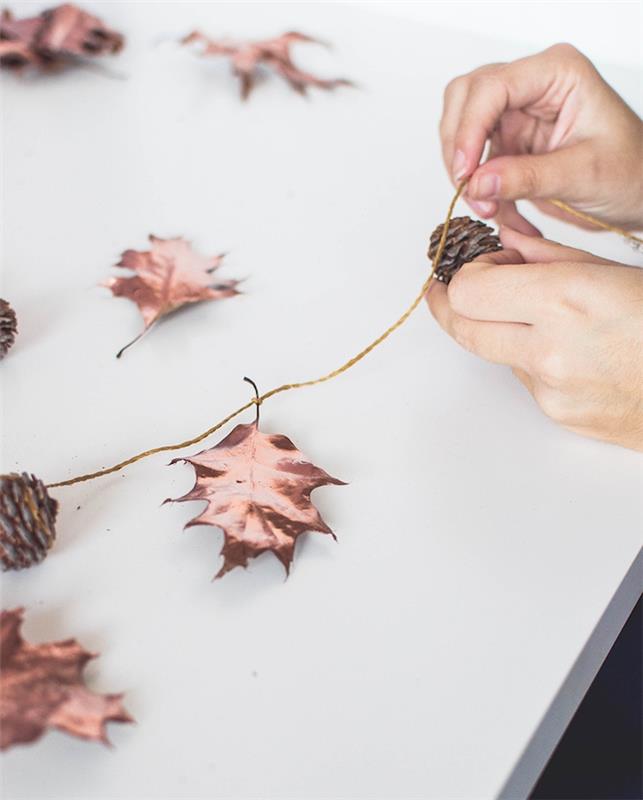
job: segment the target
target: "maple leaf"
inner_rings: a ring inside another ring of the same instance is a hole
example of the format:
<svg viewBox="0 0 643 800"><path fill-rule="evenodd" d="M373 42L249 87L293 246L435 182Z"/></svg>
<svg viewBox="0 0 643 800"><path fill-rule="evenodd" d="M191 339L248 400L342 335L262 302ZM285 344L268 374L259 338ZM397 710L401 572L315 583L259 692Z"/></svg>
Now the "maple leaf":
<svg viewBox="0 0 643 800"><path fill-rule="evenodd" d="M3 10L0 16L0 66L16 69L30 64L44 70L54 68L81 58L119 52L124 42L123 36L105 26L102 21L72 4L63 4L33 17L17 19L7 10Z"/></svg>
<svg viewBox="0 0 643 800"><path fill-rule="evenodd" d="M193 31L181 40L182 44L196 43L202 46L201 55L224 56L229 57L233 72L241 80L241 95L244 100L248 97L253 87L260 66L265 66L283 77L298 93L305 94L309 86L325 89L331 89L341 85L353 85L350 81L343 79L321 79L307 72L301 70L293 63L289 48L296 42L306 42L322 44L319 40L298 32L287 32L275 38L260 41L234 42L226 40L212 40L199 31Z"/></svg>
<svg viewBox="0 0 643 800"><path fill-rule="evenodd" d="M109 743L105 728L107 721L129 722L133 721L123 707L121 694L96 694L83 685L82 672L87 662L95 656L82 648L74 639L37 645L31 645L23 640L21 630L24 609L18 608L0 613L0 750L17 744L35 741L49 728L57 728L81 738Z"/></svg>
<svg viewBox="0 0 643 800"><path fill-rule="evenodd" d="M306 531L315 531L335 536L310 500L313 489L329 484L346 485L343 481L333 477L307 460L288 437L280 434L266 434L259 431L258 418L251 424L239 424L218 444L191 457L173 459L171 464L182 462L192 464L197 478L194 486L185 496L164 502L207 501L205 509L185 526L207 524L221 528L225 537L221 553L225 561L215 577L219 578L237 566L247 567L248 561L266 551L272 551L289 573L297 538Z"/></svg>
<svg viewBox="0 0 643 800"><path fill-rule="evenodd" d="M222 263L224 254L206 258L193 250L190 243L182 238L164 239L150 235L151 249L147 251L125 250L116 266L131 270L137 274L127 277L112 277L104 285L113 291L114 296L125 297L136 303L143 317L144 327L142 332L118 352L117 359L129 347L137 341L161 318L185 305L207 300L218 300L240 294L236 288L240 281L234 280L213 283L211 275Z"/></svg>

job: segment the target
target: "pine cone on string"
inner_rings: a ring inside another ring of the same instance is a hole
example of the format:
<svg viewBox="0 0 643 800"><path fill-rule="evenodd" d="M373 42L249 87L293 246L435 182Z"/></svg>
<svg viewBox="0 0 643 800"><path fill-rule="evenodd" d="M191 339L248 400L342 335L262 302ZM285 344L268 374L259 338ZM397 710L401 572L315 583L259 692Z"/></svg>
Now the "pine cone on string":
<svg viewBox="0 0 643 800"><path fill-rule="evenodd" d="M467 216L450 219L445 247L439 264L435 266L434 277L438 280L448 284L457 271L466 263L485 253L495 252L502 249L501 242L491 227L478 220L473 220ZM428 254L429 259L433 262L442 234L445 225L441 224L436 227L431 236Z"/></svg>
<svg viewBox="0 0 643 800"><path fill-rule="evenodd" d="M8 351L13 345L17 331L17 318L15 313L7 301L0 299L0 359L4 358Z"/></svg>
<svg viewBox="0 0 643 800"><path fill-rule="evenodd" d="M57 501L50 497L44 484L34 476L26 473L13 473L0 476L0 560L3 570L21 569L29 567L43 560L55 540L55 523L58 507Z"/></svg>

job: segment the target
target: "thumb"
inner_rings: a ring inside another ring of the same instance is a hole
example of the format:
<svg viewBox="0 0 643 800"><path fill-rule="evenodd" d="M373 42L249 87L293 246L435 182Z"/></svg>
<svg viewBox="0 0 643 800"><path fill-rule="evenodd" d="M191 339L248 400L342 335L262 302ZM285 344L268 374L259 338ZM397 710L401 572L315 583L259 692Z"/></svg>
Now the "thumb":
<svg viewBox="0 0 643 800"><path fill-rule="evenodd" d="M526 235L506 225L501 225L499 232L503 247L513 251L517 251L526 263L543 263L564 262L610 264L615 264L616 262L598 257L586 251L569 247L547 239Z"/></svg>
<svg viewBox="0 0 643 800"><path fill-rule="evenodd" d="M545 199L562 196L570 200L580 199L569 197L569 188L579 184L579 176L591 174L590 165L591 149L586 142L544 154L534 155L500 156L490 159L474 172L467 187L467 197L474 201L489 200Z"/></svg>

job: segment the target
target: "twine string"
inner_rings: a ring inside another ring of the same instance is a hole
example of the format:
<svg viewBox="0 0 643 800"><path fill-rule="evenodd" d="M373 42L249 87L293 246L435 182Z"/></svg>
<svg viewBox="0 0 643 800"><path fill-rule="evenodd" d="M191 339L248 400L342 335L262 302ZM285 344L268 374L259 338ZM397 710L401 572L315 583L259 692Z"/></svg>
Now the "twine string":
<svg viewBox="0 0 643 800"><path fill-rule="evenodd" d="M601 228L601 229L615 233L639 245L643 245L643 238L629 232L621 228L602 221L586 213L576 209L564 202L556 199L548 201L553 205L577 218Z"/></svg>
<svg viewBox="0 0 643 800"><path fill-rule="evenodd" d="M454 208L467 183L466 177L460 183L449 205L438 246L428 274L417 296L399 318L373 341L339 367L318 378L292 383L283 384L253 398L200 434L179 443L154 447L137 454L111 467L78 476L58 482L47 484L47 488L68 486L87 481L116 472L145 458L163 452L178 450L197 444L205 439L242 413L254 406L258 409L263 402L272 397L288 391L316 385L329 381L349 370L369 354L405 323L420 304L431 286L435 271L442 257ZM551 200L553 204L562 209L601 228L617 233L633 241L643 244L643 240L621 229L617 228L576 210L561 201Z"/></svg>
<svg viewBox="0 0 643 800"><path fill-rule="evenodd" d="M428 275L424 282L420 291L409 307L393 324L362 350L339 367L316 379L280 385L250 400L202 433L192 438L179 443L151 448L129 458L111 467L74 477L69 479L48 484L47 488L68 486L87 481L116 472L149 456L162 452L177 450L194 445L207 438L230 421L254 405L258 407L267 399L281 393L326 382L342 374L355 365L390 336L395 331L404 324L418 306L429 289L435 268L439 263L442 256L454 207L466 184L464 179L459 185L448 209L440 241Z"/></svg>

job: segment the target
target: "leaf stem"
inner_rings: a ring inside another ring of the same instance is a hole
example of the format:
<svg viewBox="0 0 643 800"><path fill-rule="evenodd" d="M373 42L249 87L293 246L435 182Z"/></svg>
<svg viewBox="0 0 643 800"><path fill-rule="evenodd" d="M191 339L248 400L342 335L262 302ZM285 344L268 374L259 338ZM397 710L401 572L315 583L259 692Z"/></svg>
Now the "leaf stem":
<svg viewBox="0 0 643 800"><path fill-rule="evenodd" d="M255 424L258 429L260 412L260 407L261 401L257 385L253 380L247 377L244 377L243 380L251 384L254 389L255 393L255 397L256 415Z"/></svg>
<svg viewBox="0 0 643 800"><path fill-rule="evenodd" d="M159 319L160 315L157 315L136 337L118 351L115 358L120 359L125 351L138 341L152 328Z"/></svg>

